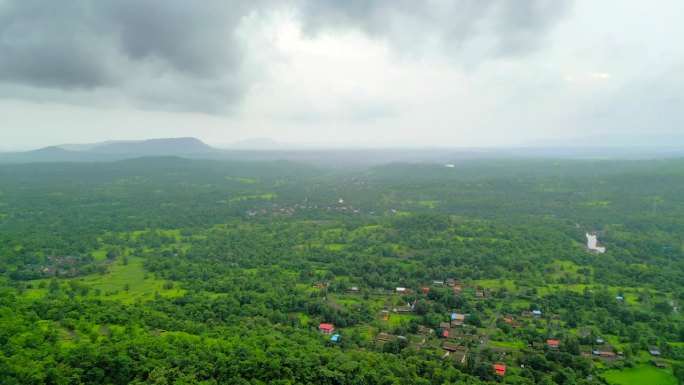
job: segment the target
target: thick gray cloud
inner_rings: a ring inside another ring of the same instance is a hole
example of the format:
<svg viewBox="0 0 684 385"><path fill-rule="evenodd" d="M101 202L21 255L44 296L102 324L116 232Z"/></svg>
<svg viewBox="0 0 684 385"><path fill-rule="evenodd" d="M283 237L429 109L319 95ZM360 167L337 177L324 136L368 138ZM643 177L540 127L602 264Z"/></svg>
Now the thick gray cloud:
<svg viewBox="0 0 684 385"><path fill-rule="evenodd" d="M108 43L99 37L103 32L87 3L76 1L66 1L62 3L34 1L0 2L0 78L5 81L27 83L35 86L58 87L91 87L112 83L114 74L107 62Z"/></svg>
<svg viewBox="0 0 684 385"><path fill-rule="evenodd" d="M239 69L242 53L233 31L245 13L249 11L248 2L204 1L194 2L175 0L161 2L157 1L122 0L100 4L103 13L118 30L122 50L130 59L139 61L154 58L161 59L177 71L201 77L216 76L223 72Z"/></svg>
<svg viewBox="0 0 684 385"><path fill-rule="evenodd" d="M38 0L21 0L0 2L0 79L9 83L49 89L103 89L119 99L142 107L217 112L237 100L244 90L246 83L242 78L241 67L243 51L234 31L243 17L257 2L226 2L218 0L195 2L182 1L126 0L99 2L80 0L68 0L57 2L46 2Z"/></svg>
<svg viewBox="0 0 684 385"><path fill-rule="evenodd" d="M545 34L562 16L569 2L546 0L507 0L496 2L469 0L419 2L408 0L292 0L282 3L265 0L205 0L201 1L165 0L124 0L102 1L74 0L55 1L29 0L0 0L0 81L34 89L59 90L45 95L63 95L71 90L99 92L119 101L146 108L206 112L225 112L242 96L252 80L254 69L247 75L243 67L245 48L236 33L244 19L255 12L263 14L286 8L294 10L309 35L332 29L359 30L373 38L385 40L400 50L428 47L447 50L459 62L473 65L485 58L530 52L539 46ZM14 95L36 95L35 90ZM0 96L13 97L5 92Z"/></svg>
<svg viewBox="0 0 684 385"><path fill-rule="evenodd" d="M460 61L470 63L491 57L515 55L535 50L543 43L547 33L567 12L572 5L572 1L538 0L512 0L492 1L470 0L431 0L425 1L399 0L379 0L375 1L353 0L344 1L330 0L304 0L300 8L305 28L310 34L335 28L357 27L368 35L387 40L393 44L411 51L419 50L426 45L446 50Z"/></svg>

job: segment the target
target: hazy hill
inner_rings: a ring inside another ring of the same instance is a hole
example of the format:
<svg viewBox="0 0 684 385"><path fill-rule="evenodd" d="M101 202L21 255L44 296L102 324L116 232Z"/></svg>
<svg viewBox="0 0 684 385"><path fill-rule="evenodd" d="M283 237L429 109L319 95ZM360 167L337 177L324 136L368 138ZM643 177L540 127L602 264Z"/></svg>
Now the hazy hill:
<svg viewBox="0 0 684 385"><path fill-rule="evenodd" d="M108 141L92 143L75 143L61 144L56 147L58 147L70 151L88 151L94 148L117 143L132 143L138 141L130 140L110 140Z"/></svg>
<svg viewBox="0 0 684 385"><path fill-rule="evenodd" d="M645 148L621 147L543 147L491 148L359 148L337 149L309 148L276 148L284 144L278 142L262 139L251 140L239 143L228 149L218 149L210 146L195 138L174 138L152 139L141 141L115 141L78 145L73 144L48 147L26 152L0 153L0 163L67 162L111 161L134 158L156 156L177 156L185 158L242 161L277 161L284 160L326 167L363 167L397 162L413 164L450 164L477 159L653 159L684 157L684 149L656 147Z"/></svg>
<svg viewBox="0 0 684 385"><path fill-rule="evenodd" d="M195 154L211 152L215 152L216 150L198 139L190 137L184 138L172 138L152 139L136 142L124 142L110 143L92 148L89 152L124 154L134 154L147 156L154 155L172 155Z"/></svg>
<svg viewBox="0 0 684 385"><path fill-rule="evenodd" d="M43 148L24 152L0 153L0 163L20 163L43 162L81 161L87 161L86 157L79 157L77 153L63 149L57 146L50 146Z"/></svg>
<svg viewBox="0 0 684 385"><path fill-rule="evenodd" d="M138 157L159 156L182 156L198 158L209 157L213 154L221 154L219 151L195 138L165 138L163 139L153 139L141 141L117 141L79 146L75 145L52 146L25 152L0 153L0 163L64 162L112 161Z"/></svg>

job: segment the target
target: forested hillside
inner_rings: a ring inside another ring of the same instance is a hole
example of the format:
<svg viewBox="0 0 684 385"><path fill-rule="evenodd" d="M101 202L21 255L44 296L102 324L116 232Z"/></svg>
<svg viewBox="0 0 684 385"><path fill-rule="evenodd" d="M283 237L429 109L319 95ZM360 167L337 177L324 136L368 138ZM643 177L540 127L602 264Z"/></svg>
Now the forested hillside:
<svg viewBox="0 0 684 385"><path fill-rule="evenodd" d="M390 164L360 171L318 168L289 162L224 162L162 157L113 162L0 165L0 384L196 384L486 384L624 384L630 378L651 378L668 385L684 380L684 319L679 311L684 294L684 160L601 161L559 160L470 160L449 166ZM596 235L606 253L587 250L587 233Z"/></svg>

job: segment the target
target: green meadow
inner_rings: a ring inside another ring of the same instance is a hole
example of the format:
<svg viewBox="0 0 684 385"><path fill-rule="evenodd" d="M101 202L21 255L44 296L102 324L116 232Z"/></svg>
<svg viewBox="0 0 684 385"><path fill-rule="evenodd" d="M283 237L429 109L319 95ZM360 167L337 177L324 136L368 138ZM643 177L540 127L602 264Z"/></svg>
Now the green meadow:
<svg viewBox="0 0 684 385"><path fill-rule="evenodd" d="M145 271L143 264L144 258L130 256L128 260L128 264L124 265L119 261L110 265L106 273L102 274L93 274L86 276L60 279L60 285L67 285L73 284L88 288L87 297L108 300L118 300L124 303L132 303L138 300L151 300L157 295L168 297L176 297L184 295L185 291L175 284L170 289L164 287L167 281L155 278L153 274ZM31 288L26 289L26 296L30 298L39 298L48 294L50 280L45 279L30 281Z"/></svg>
<svg viewBox="0 0 684 385"><path fill-rule="evenodd" d="M620 370L610 370L603 373L602 376L608 383L618 385L677 385L677 380L668 369L659 369L647 364L643 364L632 368Z"/></svg>

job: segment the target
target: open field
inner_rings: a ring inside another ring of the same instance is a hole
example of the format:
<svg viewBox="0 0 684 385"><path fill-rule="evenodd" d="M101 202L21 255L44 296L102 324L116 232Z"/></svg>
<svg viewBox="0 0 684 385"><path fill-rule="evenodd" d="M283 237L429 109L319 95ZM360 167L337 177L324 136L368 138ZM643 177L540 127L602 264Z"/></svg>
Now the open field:
<svg viewBox="0 0 684 385"><path fill-rule="evenodd" d="M677 381L670 371L663 369L659 369L647 364L643 364L632 368L620 370L610 370L603 373L602 377L606 379L609 383L617 385L676 385Z"/></svg>
<svg viewBox="0 0 684 385"><path fill-rule="evenodd" d="M119 300L125 303L131 303L137 300L151 300L156 295L171 297L181 296L186 292L175 285L170 289L163 288L166 281L158 279L144 269L143 264L144 259L139 257L129 257L129 263L125 266L119 262L110 266L108 272L104 274L94 274L82 277L64 278L60 280L62 285L67 285L71 283L88 288L87 297L108 300ZM48 292L49 279L30 281L31 288L26 290L26 296L30 298L37 298L45 296Z"/></svg>

